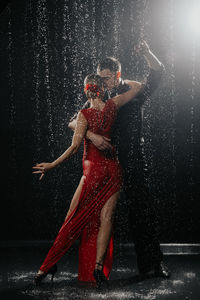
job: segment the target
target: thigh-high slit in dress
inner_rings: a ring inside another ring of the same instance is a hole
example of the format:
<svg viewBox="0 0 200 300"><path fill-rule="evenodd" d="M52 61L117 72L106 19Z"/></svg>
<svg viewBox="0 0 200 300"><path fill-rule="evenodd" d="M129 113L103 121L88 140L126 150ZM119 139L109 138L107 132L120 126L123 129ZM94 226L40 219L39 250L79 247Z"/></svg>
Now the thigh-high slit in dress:
<svg viewBox="0 0 200 300"><path fill-rule="evenodd" d="M40 269L41 271L46 272L64 255L76 239L80 237L79 254L79 263L78 278L80 281L91 282L95 281L93 275L93 271L95 267L96 257L96 245L97 237L100 225L100 214L103 207L112 195L120 190L122 183L121 169L115 153L115 149L104 151L98 150L89 140L85 139L84 142L83 168L84 182L78 202L76 206L64 222L59 232ZM117 111L115 104L111 98L105 105L102 111L92 108L80 110L88 121L88 130L106 137L110 138L112 126L115 120ZM105 256L103 267L104 274L108 279L112 268L113 252L113 235L112 233Z"/></svg>

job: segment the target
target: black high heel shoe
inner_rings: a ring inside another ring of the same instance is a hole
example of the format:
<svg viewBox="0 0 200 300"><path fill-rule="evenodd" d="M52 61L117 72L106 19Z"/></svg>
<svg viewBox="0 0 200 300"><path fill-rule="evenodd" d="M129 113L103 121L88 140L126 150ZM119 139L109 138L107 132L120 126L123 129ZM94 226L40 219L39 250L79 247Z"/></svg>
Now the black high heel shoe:
<svg viewBox="0 0 200 300"><path fill-rule="evenodd" d="M55 274L57 271L57 265L55 265L57 264L53 265L53 267L46 273L41 274L37 273L34 278L34 282L36 285L40 285L42 280L49 274L51 275L51 282L53 282L53 277L54 279Z"/></svg>
<svg viewBox="0 0 200 300"><path fill-rule="evenodd" d="M95 268L93 272L93 275L96 281L97 286L98 288L101 287L107 287L108 285L108 281L106 277L103 272L103 268L103 264L97 262L96 265L97 265L102 267L101 269Z"/></svg>

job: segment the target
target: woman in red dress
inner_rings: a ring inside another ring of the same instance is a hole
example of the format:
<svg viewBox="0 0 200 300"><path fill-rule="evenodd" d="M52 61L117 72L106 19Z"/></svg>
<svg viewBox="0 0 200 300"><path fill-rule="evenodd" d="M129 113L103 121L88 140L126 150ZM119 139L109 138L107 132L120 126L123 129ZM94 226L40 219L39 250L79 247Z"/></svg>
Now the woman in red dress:
<svg viewBox="0 0 200 300"><path fill-rule="evenodd" d="M67 251L76 239L80 237L79 256L79 265L78 280L86 282L91 282L96 281L98 285L108 280L112 266L113 250L113 243L112 222L114 211L121 187L122 183L120 166L115 151L114 146L108 151L99 151L89 140L85 139L84 144L83 167L83 186L81 190L77 189L75 193L65 220L55 240L44 261L34 279L36 284L40 284L41 280L48 274L52 274L52 279L57 269L56 263ZM40 181L46 172L69 158L78 151L85 134L88 129L96 133L104 136L110 138L112 126L116 117L117 109L132 99L141 90L141 84L136 82L127 82L130 86L130 90L107 101L106 104L102 101L104 94L104 87L101 77L94 74L87 76L84 82L86 96L90 102L90 108L81 110L78 115L76 128L73 137L71 146L57 159L50 163L40 163L33 167L35 174L40 174Z"/></svg>

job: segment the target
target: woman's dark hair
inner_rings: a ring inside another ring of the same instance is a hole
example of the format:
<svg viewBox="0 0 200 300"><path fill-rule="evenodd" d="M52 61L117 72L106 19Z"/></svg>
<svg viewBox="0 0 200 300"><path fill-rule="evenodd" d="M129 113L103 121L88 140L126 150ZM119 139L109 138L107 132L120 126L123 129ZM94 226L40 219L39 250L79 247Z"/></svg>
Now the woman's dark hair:
<svg viewBox="0 0 200 300"><path fill-rule="evenodd" d="M93 99L97 97L103 97L104 92L103 87L103 81L101 77L99 75L95 74L88 74L84 80L84 88L87 98L93 98Z"/></svg>
<svg viewBox="0 0 200 300"><path fill-rule="evenodd" d="M118 60L113 57L106 57L104 60L100 61L100 62L97 67L97 73L105 69L109 69L112 72L121 72L121 64Z"/></svg>

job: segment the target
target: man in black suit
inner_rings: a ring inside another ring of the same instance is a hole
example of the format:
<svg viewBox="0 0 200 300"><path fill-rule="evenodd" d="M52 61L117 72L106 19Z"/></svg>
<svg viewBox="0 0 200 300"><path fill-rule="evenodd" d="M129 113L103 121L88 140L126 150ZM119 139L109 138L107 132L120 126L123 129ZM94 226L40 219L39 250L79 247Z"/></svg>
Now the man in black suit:
<svg viewBox="0 0 200 300"><path fill-rule="evenodd" d="M112 141L107 138L88 131L86 137L99 149L103 151L111 147L111 143L116 145L119 159L123 169L124 185L124 191L129 203L129 213L131 221L131 230L136 251L138 268L142 278L148 277L149 275L169 278L170 274L163 262L163 255L160 249L160 245L157 230L156 214L153 205L151 194L150 194L146 178L146 167L143 155L143 139L142 134L143 112L143 104L149 97L159 84L164 67L150 49L146 42L142 41L137 48L137 51L145 57L150 69L149 75L141 91L138 96L120 109L114 127ZM129 86L125 84L121 77L121 65L119 61L112 57L108 57L99 63L97 68L97 72L102 78L107 89L105 96L105 101L128 90ZM76 121L69 122L69 127L73 129Z"/></svg>

